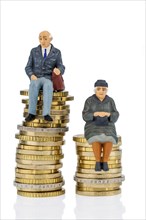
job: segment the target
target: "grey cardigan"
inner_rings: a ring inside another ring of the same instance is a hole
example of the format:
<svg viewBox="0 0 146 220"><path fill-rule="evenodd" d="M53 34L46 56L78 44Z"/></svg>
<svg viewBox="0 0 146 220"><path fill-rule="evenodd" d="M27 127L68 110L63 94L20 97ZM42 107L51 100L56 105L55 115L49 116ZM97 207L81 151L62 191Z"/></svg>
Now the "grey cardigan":
<svg viewBox="0 0 146 220"><path fill-rule="evenodd" d="M63 73L64 75L65 67L62 62L61 52L51 44L51 50L46 59L43 58L42 53L41 46L39 45L38 47L34 48L31 50L29 58L27 64L25 68L26 73L28 76L30 78L32 74L36 75L38 78L43 77L50 79L51 79L52 72L55 67L59 69L62 75Z"/></svg>
<svg viewBox="0 0 146 220"><path fill-rule="evenodd" d="M119 112L117 111L116 106L114 100L110 97L106 95L106 96L103 101L100 101L95 94L91 96L85 101L84 108L82 114L83 119L86 123L84 129L85 134L84 134L86 139L88 140L90 138L94 136L99 135L103 133L108 136L112 136L115 140L116 142L118 141L117 136L116 129L114 124L117 120L119 116ZM108 112L111 114L109 118L108 116L108 125L104 126L102 126L96 125L95 120L93 113L97 111L101 111Z"/></svg>

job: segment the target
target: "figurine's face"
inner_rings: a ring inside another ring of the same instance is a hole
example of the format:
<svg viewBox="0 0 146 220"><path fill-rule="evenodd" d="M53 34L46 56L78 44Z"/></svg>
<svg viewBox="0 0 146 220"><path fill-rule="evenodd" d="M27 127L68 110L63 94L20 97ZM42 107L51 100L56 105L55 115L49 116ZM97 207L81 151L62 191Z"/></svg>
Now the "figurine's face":
<svg viewBox="0 0 146 220"><path fill-rule="evenodd" d="M51 34L49 32L45 31L43 33L42 31L39 35L39 41L41 45L43 48L47 48L49 46L52 39Z"/></svg>
<svg viewBox="0 0 146 220"><path fill-rule="evenodd" d="M95 93L97 97L101 100L103 100L105 97L107 93L107 87L96 87L95 89Z"/></svg>

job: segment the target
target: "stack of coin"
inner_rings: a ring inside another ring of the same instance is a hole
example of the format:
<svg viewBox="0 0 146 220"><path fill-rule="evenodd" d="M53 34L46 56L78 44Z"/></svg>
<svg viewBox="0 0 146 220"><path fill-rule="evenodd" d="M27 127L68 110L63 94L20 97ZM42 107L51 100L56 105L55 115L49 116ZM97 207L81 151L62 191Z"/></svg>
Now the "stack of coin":
<svg viewBox="0 0 146 220"><path fill-rule="evenodd" d="M109 169L109 171L100 171L96 172L95 169L95 163L96 163L94 155L92 148L92 145L89 145L84 136L85 135L76 135L72 137L74 138L73 139L76 143L76 151L78 159L77 170L74 179L77 183L76 188L76 193L80 195L91 196L105 196L116 195L121 193L120 185L121 185L125 178L122 174L122 170L121 161L122 150L120 149L121 143L121 138L122 137L118 136L118 143L115 145L113 145L112 151L110 155L108 163ZM101 161L102 159L103 151L101 155Z"/></svg>
<svg viewBox="0 0 146 220"><path fill-rule="evenodd" d="M51 116L53 119L52 123L45 121L42 115L43 99L43 95L41 90L38 97L37 110L37 114L36 119L31 122L27 122L23 121L22 124L17 126L19 133L14 136L19 140L16 155L16 164L17 162L16 171L14 185L16 186L18 195L30 197L45 197L62 195L66 192L62 187L64 183L63 177L61 171L59 170L62 166L61 160L64 156L62 150L62 146L64 143L63 137L68 129L67 124L69 121L69 114L70 112L69 105L66 105L66 101L70 101L74 99L74 96L69 96L67 91L57 92L53 92L53 99L51 109ZM23 116L26 117L28 113L28 107L29 99L22 99L22 103L25 103L24 113ZM28 96L28 91L27 90L19 92L22 95Z"/></svg>

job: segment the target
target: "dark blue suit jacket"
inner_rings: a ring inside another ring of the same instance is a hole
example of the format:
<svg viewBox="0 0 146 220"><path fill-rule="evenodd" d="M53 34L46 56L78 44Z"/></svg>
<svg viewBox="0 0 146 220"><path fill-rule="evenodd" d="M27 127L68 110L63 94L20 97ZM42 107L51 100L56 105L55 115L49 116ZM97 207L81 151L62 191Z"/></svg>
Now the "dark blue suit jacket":
<svg viewBox="0 0 146 220"><path fill-rule="evenodd" d="M61 74L64 74L65 68L65 67L62 62L62 59L60 50L56 48L51 44L51 48L50 52L46 58L45 60L42 55L42 49L40 44L38 47L34 48L31 50L29 58L27 64L25 68L26 74L28 75L29 79L33 74L38 77L38 78L43 77L50 79L51 79L52 72L55 67L59 69L61 72Z"/></svg>

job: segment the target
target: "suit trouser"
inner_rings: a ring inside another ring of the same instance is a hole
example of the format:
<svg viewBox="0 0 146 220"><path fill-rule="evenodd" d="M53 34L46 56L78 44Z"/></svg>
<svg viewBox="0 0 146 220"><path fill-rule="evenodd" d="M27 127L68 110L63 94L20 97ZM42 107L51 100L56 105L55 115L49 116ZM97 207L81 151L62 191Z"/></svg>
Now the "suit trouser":
<svg viewBox="0 0 146 220"><path fill-rule="evenodd" d="M38 98L38 96L40 89L43 89L43 116L50 114L48 115L50 115L52 99L53 95L53 86L52 81L43 77L42 77L35 80L31 80L29 87L29 113L35 115L36 115L36 109Z"/></svg>

